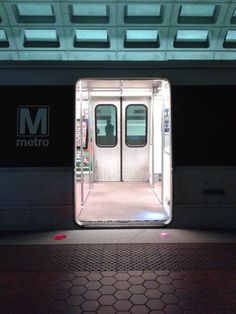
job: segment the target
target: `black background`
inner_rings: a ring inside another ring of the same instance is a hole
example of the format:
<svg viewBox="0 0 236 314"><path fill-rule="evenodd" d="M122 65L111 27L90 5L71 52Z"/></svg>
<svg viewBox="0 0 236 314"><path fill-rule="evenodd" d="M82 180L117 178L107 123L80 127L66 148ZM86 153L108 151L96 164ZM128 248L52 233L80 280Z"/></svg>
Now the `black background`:
<svg viewBox="0 0 236 314"><path fill-rule="evenodd" d="M0 119L0 167L61 166L74 166L74 144L75 90L74 86L9 86L0 88L0 106L1 110ZM172 124L173 162L174 166L236 166L236 87L232 86L172 86L171 90L172 114ZM49 140L51 144L47 147L16 147L17 131L17 109L18 105L33 106L50 106L50 133Z"/></svg>
<svg viewBox="0 0 236 314"><path fill-rule="evenodd" d="M1 110L0 119L0 143L1 147L0 154L0 167L24 167L41 166L45 167L56 166L73 166L74 162L74 123L75 107L75 88L68 86L17 86L11 87L0 87L0 106ZM49 106L50 116L49 138L50 143L48 147L16 147L17 131L17 108L19 105L30 106Z"/></svg>
<svg viewBox="0 0 236 314"><path fill-rule="evenodd" d="M172 86L172 120L173 142L173 163L177 166L215 166L236 166L236 86L177 86Z"/></svg>

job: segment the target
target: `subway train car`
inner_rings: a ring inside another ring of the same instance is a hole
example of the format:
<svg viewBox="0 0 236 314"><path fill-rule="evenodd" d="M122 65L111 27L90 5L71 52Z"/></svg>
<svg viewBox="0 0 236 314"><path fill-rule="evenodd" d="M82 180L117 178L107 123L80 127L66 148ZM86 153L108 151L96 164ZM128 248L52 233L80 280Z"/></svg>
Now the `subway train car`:
<svg viewBox="0 0 236 314"><path fill-rule="evenodd" d="M0 230L51 230L60 229L126 227L207 228L236 228L236 148L236 108L235 104L236 66L235 61L208 61L128 62L14 62L0 63L1 132L0 179Z"/></svg>

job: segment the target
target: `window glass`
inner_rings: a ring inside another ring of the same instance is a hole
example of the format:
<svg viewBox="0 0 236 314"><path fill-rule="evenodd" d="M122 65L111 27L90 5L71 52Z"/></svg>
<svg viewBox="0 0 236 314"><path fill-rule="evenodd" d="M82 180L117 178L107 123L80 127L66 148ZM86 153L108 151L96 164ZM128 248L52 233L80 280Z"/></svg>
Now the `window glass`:
<svg viewBox="0 0 236 314"><path fill-rule="evenodd" d="M147 107L144 105L140 104L136 104L134 105L128 105L126 108L126 145L129 146L134 147L145 146L147 143Z"/></svg>
<svg viewBox="0 0 236 314"><path fill-rule="evenodd" d="M95 109L95 124L96 142L97 146L104 147L111 147L116 145L117 143L117 110L115 106L111 104L107 104L105 105L98 105Z"/></svg>

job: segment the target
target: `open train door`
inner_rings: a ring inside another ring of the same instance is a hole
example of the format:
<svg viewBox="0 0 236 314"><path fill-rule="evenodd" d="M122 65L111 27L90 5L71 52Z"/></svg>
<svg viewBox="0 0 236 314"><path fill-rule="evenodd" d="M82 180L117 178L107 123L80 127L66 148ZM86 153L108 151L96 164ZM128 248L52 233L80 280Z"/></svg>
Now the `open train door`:
<svg viewBox="0 0 236 314"><path fill-rule="evenodd" d="M163 79L141 80L96 80L98 79L79 81L76 88L76 119L77 125L76 130L78 138L76 148L75 212L77 224L86 227L107 227L154 226L161 227L170 222L172 217L172 179L170 91L169 82Z"/></svg>

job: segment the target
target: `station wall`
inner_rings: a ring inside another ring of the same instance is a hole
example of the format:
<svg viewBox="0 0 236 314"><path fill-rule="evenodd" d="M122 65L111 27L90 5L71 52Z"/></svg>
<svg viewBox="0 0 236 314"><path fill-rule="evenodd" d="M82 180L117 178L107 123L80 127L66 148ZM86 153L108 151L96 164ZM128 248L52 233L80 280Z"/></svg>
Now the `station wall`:
<svg viewBox="0 0 236 314"><path fill-rule="evenodd" d="M68 70L54 72L40 69L40 82L34 77L30 83L30 74L34 72L30 67L22 72L16 68L10 75L6 69L0 75L0 99L1 107L0 140L1 144L0 165L0 230L45 230L79 228L74 221L74 195L73 184L74 156L74 132L75 70L71 75ZM166 77L171 82L173 149L173 197L174 201L173 220L166 228L236 228L236 200L234 191L236 190L236 149L234 144L236 139L236 108L234 101L235 82L224 75L228 71L216 69L216 79L208 82L196 71L190 71L178 80L178 70L170 69L166 72L146 69L132 72L137 77ZM103 72L103 77L127 77L130 73L127 68L117 72L110 69ZM84 76L86 69L77 72L76 78ZM29 75L21 82L20 73L27 74ZM95 76L91 68L88 73L91 78ZM36 107L42 111L29 109L30 106ZM8 73L4 84L3 74ZM202 76L207 70L201 69ZM43 75L46 81L43 85ZM47 123L42 119L48 118Z"/></svg>
<svg viewBox="0 0 236 314"><path fill-rule="evenodd" d="M236 184L236 145L236 126L235 122L236 112L236 107L234 103L235 86L224 86L172 86L172 115L173 149L173 187L174 207L172 227L211 228L234 228L236 215L236 200L235 196Z"/></svg>
<svg viewBox="0 0 236 314"><path fill-rule="evenodd" d="M60 228L69 228L74 226L74 180L73 176L74 162L74 110L75 88L66 86L0 86L0 99L2 111L0 118L0 134L1 144L0 167L0 230L38 230Z"/></svg>

